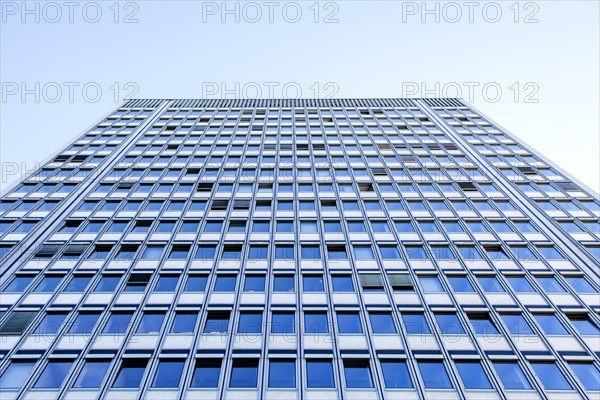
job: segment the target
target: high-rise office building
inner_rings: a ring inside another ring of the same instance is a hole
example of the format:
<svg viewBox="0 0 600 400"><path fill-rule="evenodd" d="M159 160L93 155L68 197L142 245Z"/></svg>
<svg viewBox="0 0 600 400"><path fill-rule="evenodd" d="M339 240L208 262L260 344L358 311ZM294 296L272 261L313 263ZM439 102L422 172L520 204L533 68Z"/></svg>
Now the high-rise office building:
<svg viewBox="0 0 600 400"><path fill-rule="evenodd" d="M222 100L129 100L8 191L1 199L0 394L1 399L348 399L580 399L600 397L599 197L465 102L453 99Z"/></svg>

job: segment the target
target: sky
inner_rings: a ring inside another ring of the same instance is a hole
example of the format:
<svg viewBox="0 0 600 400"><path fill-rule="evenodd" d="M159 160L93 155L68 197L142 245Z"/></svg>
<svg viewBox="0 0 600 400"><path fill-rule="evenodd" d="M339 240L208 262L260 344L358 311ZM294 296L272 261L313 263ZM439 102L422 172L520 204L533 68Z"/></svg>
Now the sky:
<svg viewBox="0 0 600 400"><path fill-rule="evenodd" d="M1 1L0 48L0 75L2 86L0 109L0 189L5 189L49 158L128 98L192 98L437 97L461 97L595 191L600 190L600 84L599 1L443 1L301 1L205 2L151 0L118 2L113 0L73 2Z"/></svg>

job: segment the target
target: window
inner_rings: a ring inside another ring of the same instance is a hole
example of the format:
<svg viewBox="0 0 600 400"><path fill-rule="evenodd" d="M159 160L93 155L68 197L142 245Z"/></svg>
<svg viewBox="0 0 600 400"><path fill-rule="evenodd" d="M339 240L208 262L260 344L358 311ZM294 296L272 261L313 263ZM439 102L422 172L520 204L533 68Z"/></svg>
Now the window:
<svg viewBox="0 0 600 400"><path fill-rule="evenodd" d="M549 246L545 246L543 247L539 247L537 248L540 253L545 259L550 260L560 260L565 258L561 253L556 250L556 248Z"/></svg>
<svg viewBox="0 0 600 400"><path fill-rule="evenodd" d="M136 333L159 333L161 329L164 320L165 314L163 313L144 313L141 320Z"/></svg>
<svg viewBox="0 0 600 400"><path fill-rule="evenodd" d="M160 388L177 388L180 382L183 370L184 365L184 361L174 360L160 360L158 366L154 380L151 387Z"/></svg>
<svg viewBox="0 0 600 400"><path fill-rule="evenodd" d="M22 387L25 382L31 375L31 373L36 363L33 361L28 361L16 360L11 362L10 366L7 368L0 378L0 389L18 389Z"/></svg>
<svg viewBox="0 0 600 400"><path fill-rule="evenodd" d="M431 330L423 313L402 313L402 319L406 328L407 334L431 334Z"/></svg>
<svg viewBox="0 0 600 400"><path fill-rule="evenodd" d="M101 313L97 313L80 313L77 317L70 329L68 334L90 334L94 329Z"/></svg>
<svg viewBox="0 0 600 400"><path fill-rule="evenodd" d="M596 391L600 390L600 371L594 364L590 363L581 363L573 362L569 364L570 368L572 369L576 376L585 388L590 391Z"/></svg>
<svg viewBox="0 0 600 400"><path fill-rule="evenodd" d="M577 330L581 335L589 335L600 336L600 330L596 324L592 322L587 314L580 314L578 315L569 315L570 320Z"/></svg>
<svg viewBox="0 0 600 400"><path fill-rule="evenodd" d="M274 279L273 288L273 292L294 292L295 289L294 276L290 275L275 275Z"/></svg>
<svg viewBox="0 0 600 400"><path fill-rule="evenodd" d="M244 292L264 292L265 284L265 276L261 275L249 275L245 277L244 288Z"/></svg>
<svg viewBox="0 0 600 400"><path fill-rule="evenodd" d="M356 259L359 260L374 260L375 258L374 254L370 246L353 246L354 254Z"/></svg>
<svg viewBox="0 0 600 400"><path fill-rule="evenodd" d="M36 388L42 388L53 389L60 388L63 382L71 368L73 361L65 361L51 360L44 369L40 376L36 382L33 387Z"/></svg>
<svg viewBox="0 0 600 400"><path fill-rule="evenodd" d="M335 388L332 360L306 360L307 380L307 388Z"/></svg>
<svg viewBox="0 0 600 400"><path fill-rule="evenodd" d="M328 245L327 248L327 256L330 261L333 260L346 260L348 259L346 249L344 245Z"/></svg>
<svg viewBox="0 0 600 400"><path fill-rule="evenodd" d="M309 245L302 245L301 248L301 259L304 260L312 260L316 261L321 259L320 251L319 246Z"/></svg>
<svg viewBox="0 0 600 400"><path fill-rule="evenodd" d="M555 315L551 314L536 314L534 316L539 325L541 326L543 331L548 335L568 335L567 331L560 321L557 319Z"/></svg>
<svg viewBox="0 0 600 400"><path fill-rule="evenodd" d="M148 362L146 359L124 359L112 387L115 388L139 388L143 376Z"/></svg>
<svg viewBox="0 0 600 400"><path fill-rule="evenodd" d="M91 279L91 276L74 276L64 290L66 292L84 292Z"/></svg>
<svg viewBox="0 0 600 400"><path fill-rule="evenodd" d="M45 293L48 292L53 292L60 283L63 277L61 276L45 276L42 280L36 287L33 291L34 292L41 292Z"/></svg>
<svg viewBox="0 0 600 400"><path fill-rule="evenodd" d="M131 313L112 313L103 331L104 334L123 334L127 331L132 315Z"/></svg>
<svg viewBox="0 0 600 400"><path fill-rule="evenodd" d="M502 314L501 317L508 329L511 334L516 336L521 335L533 335L534 333L533 331L521 314Z"/></svg>
<svg viewBox="0 0 600 400"><path fill-rule="evenodd" d="M214 259L216 251L216 246L212 245L200 245L197 250L194 258L199 260L203 260L205 261Z"/></svg>
<svg viewBox="0 0 600 400"><path fill-rule="evenodd" d="M401 256L396 246L384 245L380 245L379 248L381 256L383 260L396 259L401 259Z"/></svg>
<svg viewBox="0 0 600 400"><path fill-rule="evenodd" d="M495 276L486 276L484 277L478 277L477 279L485 292L505 292L505 290Z"/></svg>
<svg viewBox="0 0 600 400"><path fill-rule="evenodd" d="M177 312L174 319L173 324L171 328L171 333L193 333L196 322L197 317L197 313L193 312Z"/></svg>
<svg viewBox="0 0 600 400"><path fill-rule="evenodd" d="M67 315L66 313L48 313L43 319L39 325L33 333L35 334L48 335L53 335L57 333L61 327Z"/></svg>
<svg viewBox="0 0 600 400"><path fill-rule="evenodd" d="M188 277L184 290L186 292L203 292L205 289L207 281L207 276L196 276L192 275Z"/></svg>
<svg viewBox="0 0 600 400"><path fill-rule="evenodd" d="M371 273L359 273L359 280L360 284L364 291L383 291L383 287L384 287L382 278L381 274Z"/></svg>
<svg viewBox="0 0 600 400"><path fill-rule="evenodd" d="M453 387L447 372L446 368L442 362L434 361L420 361L418 364L424 383L426 389L450 389Z"/></svg>
<svg viewBox="0 0 600 400"><path fill-rule="evenodd" d="M173 292L177 286L179 280L179 276L160 276L154 290L157 292Z"/></svg>
<svg viewBox="0 0 600 400"><path fill-rule="evenodd" d="M221 367L221 359L201 359L197 360L191 384L191 387L196 388L214 388L218 387Z"/></svg>
<svg viewBox="0 0 600 400"><path fill-rule="evenodd" d="M95 289L93 290L96 292L114 292L119 283L122 277L118 276L103 276L98 283Z"/></svg>
<svg viewBox="0 0 600 400"><path fill-rule="evenodd" d="M505 388L511 390L530 390L531 386L518 363L516 362L494 362L493 365L496 371L496 372Z"/></svg>
<svg viewBox="0 0 600 400"><path fill-rule="evenodd" d="M271 327L271 333L278 334L295 334L295 314L292 312L273 312L272 316Z"/></svg>
<svg viewBox="0 0 600 400"><path fill-rule="evenodd" d="M571 386L555 363L551 362L536 362L531 364L538 377L546 390L572 390Z"/></svg>
<svg viewBox="0 0 600 400"><path fill-rule="evenodd" d="M273 359L269 361L269 367L268 388L296 388L296 381L295 360L285 360Z"/></svg>
<svg viewBox="0 0 600 400"><path fill-rule="evenodd" d="M352 360L350 361L344 361L344 373L345 377L346 387L351 388L372 388L373 384L368 361L364 360L356 361Z"/></svg>
<svg viewBox="0 0 600 400"><path fill-rule="evenodd" d="M333 291L336 292L353 292L355 291L352 278L351 276L345 276L335 275L330 279L332 279Z"/></svg>
<svg viewBox="0 0 600 400"><path fill-rule="evenodd" d="M173 245L168 257L171 260L187 260L189 252L191 246L189 245Z"/></svg>
<svg viewBox="0 0 600 400"><path fill-rule="evenodd" d="M469 314L468 317L472 327L476 334L484 334L482 335L491 334L499 334L489 315L487 314Z"/></svg>
<svg viewBox="0 0 600 400"><path fill-rule="evenodd" d="M235 291L236 281L237 280L236 276L224 275L219 275L216 280L214 288L214 292L231 292Z"/></svg>
<svg viewBox="0 0 600 400"><path fill-rule="evenodd" d="M471 292L475 292L475 291L469 280L466 276L452 276L447 278L454 292L460 293Z"/></svg>
<svg viewBox="0 0 600 400"><path fill-rule="evenodd" d="M452 313L436 313L435 318L439 328L442 334L447 335L459 335L466 334L461 323L456 314Z"/></svg>
<svg viewBox="0 0 600 400"><path fill-rule="evenodd" d="M110 364L109 360L94 360L86 360L86 361L73 387L76 388L100 388Z"/></svg>
<svg viewBox="0 0 600 400"><path fill-rule="evenodd" d="M525 277L507 277L506 279L512 287L514 291L518 293L523 293L521 292L527 293L536 292L529 282Z"/></svg>
<svg viewBox="0 0 600 400"><path fill-rule="evenodd" d="M577 292L584 293L597 293L597 290L583 277L565 277L565 279L570 286Z"/></svg>
<svg viewBox="0 0 600 400"><path fill-rule="evenodd" d="M565 290L559 282L553 277L537 277L536 279L545 292L552 293L561 293L565 292Z"/></svg>
<svg viewBox="0 0 600 400"><path fill-rule="evenodd" d="M229 387L234 388L254 388L257 386L258 370L258 360L250 360L234 359Z"/></svg>
<svg viewBox="0 0 600 400"><path fill-rule="evenodd" d="M11 292L20 293L24 291L28 286L33 279L33 277L29 276L16 276L4 290L4 292Z"/></svg>
<svg viewBox="0 0 600 400"><path fill-rule="evenodd" d="M243 334L260 334L262 331L262 312L241 312L239 317L238 330L237 332Z"/></svg>
<svg viewBox="0 0 600 400"><path fill-rule="evenodd" d="M278 260L287 260L291 261L295 260L294 253L294 246L292 245L276 245L275 248L275 259Z"/></svg>
<svg viewBox="0 0 600 400"><path fill-rule="evenodd" d="M438 277L430 276L432 277L423 276L419 277L419 282L420 282L424 292L445 292L445 291Z"/></svg>
<svg viewBox="0 0 600 400"><path fill-rule="evenodd" d="M164 251L164 246L160 245L148 245L142 255L142 259L147 260L158 260L161 258Z"/></svg>
<svg viewBox="0 0 600 400"><path fill-rule="evenodd" d="M393 334L397 333L396 327L393 320L391 313L379 312L370 312L369 317L372 327L373 333L378 334Z"/></svg>
<svg viewBox="0 0 600 400"><path fill-rule="evenodd" d="M323 276L315 275L303 275L303 292L324 292L325 290L324 285Z"/></svg>
<svg viewBox="0 0 600 400"><path fill-rule="evenodd" d="M228 312L209 312L208 315L204 331L204 333L227 333L229 324L229 320L230 316Z"/></svg>
<svg viewBox="0 0 600 400"><path fill-rule="evenodd" d="M129 292L141 292L145 291L147 285L152 275L148 273L132 273L129 277L124 291Z"/></svg>
<svg viewBox="0 0 600 400"><path fill-rule="evenodd" d="M390 360L383 360L380 362L384 378L386 388L394 389L395 388L413 388L413 384L408 369L406 362L402 361Z"/></svg>
<svg viewBox="0 0 600 400"><path fill-rule="evenodd" d="M305 333L311 334L312 333L329 333L328 321L326 312L306 312L304 315L304 319Z"/></svg>
<svg viewBox="0 0 600 400"><path fill-rule="evenodd" d="M342 313L337 313L337 317L338 327L339 333L346 334L363 333L360 317L358 313L349 313L346 312Z"/></svg>
<svg viewBox="0 0 600 400"><path fill-rule="evenodd" d="M490 382L480 362L478 361L460 361L455 363L459 373L462 381L466 389L491 389L492 387Z"/></svg>

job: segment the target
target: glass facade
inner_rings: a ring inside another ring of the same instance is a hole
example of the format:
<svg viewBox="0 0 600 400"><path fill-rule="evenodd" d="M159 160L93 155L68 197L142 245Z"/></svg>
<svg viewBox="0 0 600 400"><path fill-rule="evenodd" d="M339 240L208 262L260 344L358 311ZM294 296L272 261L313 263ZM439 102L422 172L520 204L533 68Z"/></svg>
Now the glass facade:
<svg viewBox="0 0 600 400"><path fill-rule="evenodd" d="M410 398L479 399L592 398L600 396L599 290L600 204L598 197L467 103L453 99L228 100L129 100L4 194L0 201L0 394L2 399L31 398L254 398L359 399Z"/></svg>

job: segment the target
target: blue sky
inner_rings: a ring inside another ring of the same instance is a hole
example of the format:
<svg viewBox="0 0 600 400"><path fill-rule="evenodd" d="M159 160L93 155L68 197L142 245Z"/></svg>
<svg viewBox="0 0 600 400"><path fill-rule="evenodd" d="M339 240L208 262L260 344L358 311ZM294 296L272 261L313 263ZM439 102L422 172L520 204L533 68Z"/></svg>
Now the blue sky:
<svg viewBox="0 0 600 400"><path fill-rule="evenodd" d="M151 1L125 2L75 2L70 10L63 2L52 3L22 2L2 1L0 68L2 91L0 126L0 152L3 188L20 177L18 171L32 169L120 103L126 96L160 98L236 97L352 97L461 96L596 191L600 187L599 92L599 7L597 1L474 2L470 8L467 2L340 1L336 2L227 2L227 11L223 2Z"/></svg>

